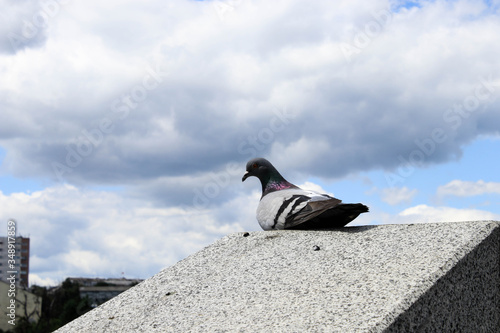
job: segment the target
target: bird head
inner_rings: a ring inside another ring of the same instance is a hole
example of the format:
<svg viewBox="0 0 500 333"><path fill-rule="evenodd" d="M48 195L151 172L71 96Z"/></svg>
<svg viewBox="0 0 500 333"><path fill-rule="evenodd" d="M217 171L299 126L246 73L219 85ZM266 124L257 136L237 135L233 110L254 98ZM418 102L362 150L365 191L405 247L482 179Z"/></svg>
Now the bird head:
<svg viewBox="0 0 500 333"><path fill-rule="evenodd" d="M246 171L241 180L244 181L250 176L254 176L260 179L261 181L267 177L265 176L269 176L270 172L275 169L269 161L263 158L255 158L247 162Z"/></svg>

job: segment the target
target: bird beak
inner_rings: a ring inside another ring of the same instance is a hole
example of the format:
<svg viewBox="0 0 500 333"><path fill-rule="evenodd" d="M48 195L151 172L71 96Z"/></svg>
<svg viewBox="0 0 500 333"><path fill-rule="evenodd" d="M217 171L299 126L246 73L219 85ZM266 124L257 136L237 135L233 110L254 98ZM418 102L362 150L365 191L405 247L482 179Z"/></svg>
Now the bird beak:
<svg viewBox="0 0 500 333"><path fill-rule="evenodd" d="M242 178L242 182L244 182L250 175L251 174L247 171L246 171Z"/></svg>

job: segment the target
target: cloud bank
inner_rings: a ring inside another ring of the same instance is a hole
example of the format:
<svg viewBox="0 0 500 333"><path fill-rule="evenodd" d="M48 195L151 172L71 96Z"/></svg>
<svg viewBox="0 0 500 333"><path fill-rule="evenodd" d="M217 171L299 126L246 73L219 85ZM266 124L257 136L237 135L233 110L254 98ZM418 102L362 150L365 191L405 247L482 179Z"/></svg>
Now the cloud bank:
<svg viewBox="0 0 500 333"><path fill-rule="evenodd" d="M118 11L110 4L94 4L95 14L88 13L92 6L71 2L64 4L47 24L43 47L24 46L22 50L9 50L9 45L3 44L2 77L7 78L2 85L2 109L6 110L6 119L2 123L0 143L8 151L4 164L9 171L20 177L36 175L74 183L112 184L175 177L179 187L187 175L216 172L231 162L244 162L255 154L266 155L283 165L294 165L294 171L309 171L324 177L340 177L349 173L377 168L392 170L401 167L444 162L460 156L461 146L482 134L498 133L499 115L491 110L498 108L499 81L498 64L498 13L485 3L464 1L423 3L420 7L394 9L389 3L377 1L359 10L361 2L303 4L298 1L240 3L221 18L212 2L184 1L141 5L131 2ZM360 50L347 59L340 46L348 44ZM35 6L18 14L29 19L32 11L44 12L43 8ZM363 47L356 41L364 34L372 39ZM274 120L277 110L286 110L285 119ZM377 24L380 29L370 35L369 29ZM11 31L16 30L18 20L11 23ZM376 19L384 13L386 20Z"/></svg>
<svg viewBox="0 0 500 333"><path fill-rule="evenodd" d="M266 156L290 179L303 184L312 176L328 181L375 170L386 172L387 188L379 192L389 205L411 204L418 192L403 184L416 170L460 159L463 146L482 136L499 136L500 52L499 1L424 1L411 4L399 1L261 1L86 1L55 0L26 2L0 1L4 10L0 42L0 145L6 152L0 172L15 177L41 180L45 189L29 193L1 194L2 218L16 217L24 233L33 233L35 274L54 280L60 275L96 275L131 271L145 277L233 230L256 230L254 214L260 194L255 183L240 184L246 161L254 156ZM438 194L447 196L496 191L496 184L455 181L439 188ZM400 217L451 216L460 212L419 205L405 209ZM475 211L463 216L489 216ZM379 221L387 220L381 212Z"/></svg>

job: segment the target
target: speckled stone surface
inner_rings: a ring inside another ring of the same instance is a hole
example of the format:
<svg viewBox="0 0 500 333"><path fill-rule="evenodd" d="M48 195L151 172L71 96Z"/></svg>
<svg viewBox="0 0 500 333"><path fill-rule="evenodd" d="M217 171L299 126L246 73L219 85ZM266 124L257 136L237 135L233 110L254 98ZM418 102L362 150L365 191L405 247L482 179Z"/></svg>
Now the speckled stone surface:
<svg viewBox="0 0 500 333"><path fill-rule="evenodd" d="M274 231L231 234L191 256L164 270L65 326L56 332L305 332L446 332L450 331L493 332L499 328L499 268L500 232L499 223L490 221L358 227L327 231Z"/></svg>

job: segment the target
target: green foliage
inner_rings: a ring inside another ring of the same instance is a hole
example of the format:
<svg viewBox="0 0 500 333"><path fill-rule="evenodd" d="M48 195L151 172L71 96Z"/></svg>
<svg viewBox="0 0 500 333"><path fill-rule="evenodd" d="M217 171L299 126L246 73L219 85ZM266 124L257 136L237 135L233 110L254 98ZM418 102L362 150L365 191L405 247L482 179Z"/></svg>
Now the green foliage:
<svg viewBox="0 0 500 333"><path fill-rule="evenodd" d="M59 288L50 290L44 287L34 286L31 288L31 292L42 298L42 309L40 318L37 323L31 323L24 318L18 318L15 328L12 332L17 333L39 333L52 332L85 313L91 309L88 298L81 298L79 291L79 283L72 283L70 279L66 279Z"/></svg>

